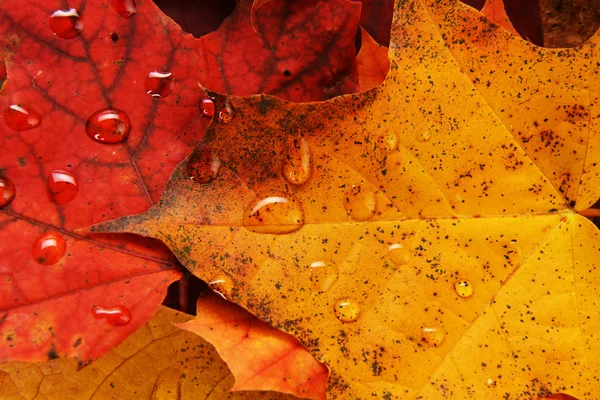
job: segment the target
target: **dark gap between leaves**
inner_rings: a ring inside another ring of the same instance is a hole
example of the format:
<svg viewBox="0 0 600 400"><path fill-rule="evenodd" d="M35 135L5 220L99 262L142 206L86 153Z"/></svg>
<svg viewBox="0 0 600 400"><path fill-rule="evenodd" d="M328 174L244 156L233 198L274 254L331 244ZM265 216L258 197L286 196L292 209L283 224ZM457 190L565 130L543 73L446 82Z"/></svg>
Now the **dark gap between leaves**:
<svg viewBox="0 0 600 400"><path fill-rule="evenodd" d="M181 26L184 31L198 38L216 30L227 17L231 15L236 5L236 0L154 0L154 3L168 16Z"/></svg>

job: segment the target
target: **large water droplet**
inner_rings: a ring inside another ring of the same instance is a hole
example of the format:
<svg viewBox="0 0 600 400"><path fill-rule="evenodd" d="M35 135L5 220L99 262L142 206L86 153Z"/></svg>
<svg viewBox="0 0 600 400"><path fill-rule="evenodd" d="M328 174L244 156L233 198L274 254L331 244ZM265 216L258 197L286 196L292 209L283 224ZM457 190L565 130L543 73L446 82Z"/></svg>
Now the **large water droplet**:
<svg viewBox="0 0 600 400"><path fill-rule="evenodd" d="M325 292L331 288L338 278L338 268L336 264L332 262L326 261L316 261L311 264L309 269L310 277L310 281L313 288L319 291Z"/></svg>
<svg viewBox="0 0 600 400"><path fill-rule="evenodd" d="M210 98L206 97L201 100L200 105L200 109L203 117L211 118L214 116L215 112L215 108L214 101Z"/></svg>
<svg viewBox="0 0 600 400"><path fill-rule="evenodd" d="M234 112L231 106L227 103L226 103L224 107L219 111L218 118L219 122L226 124L230 122L234 116Z"/></svg>
<svg viewBox="0 0 600 400"><path fill-rule="evenodd" d="M53 265L60 261L66 252L66 243L62 235L54 231L50 231L43 234L34 241L31 250L31 255L36 262L43 265Z"/></svg>
<svg viewBox="0 0 600 400"><path fill-rule="evenodd" d="M159 98L168 96L172 91L174 87L174 80L172 74L169 72L161 72L153 71L155 72L150 72L148 76L145 81L145 88L148 94L150 94L152 97Z"/></svg>
<svg viewBox="0 0 600 400"><path fill-rule="evenodd" d="M186 166L189 177L196 182L204 184L212 182L217 177L220 170L221 162L216 153L210 147L198 147L188 160Z"/></svg>
<svg viewBox="0 0 600 400"><path fill-rule="evenodd" d="M234 285L230 277L223 275L219 275L210 280L209 285L214 292L218 294L225 299L231 299L233 291Z"/></svg>
<svg viewBox="0 0 600 400"><path fill-rule="evenodd" d="M68 10L56 10L50 17L49 25L54 34L59 37L65 39L70 39L76 37L80 33L83 28L83 22L76 9L71 8Z"/></svg>
<svg viewBox="0 0 600 400"><path fill-rule="evenodd" d="M389 130L384 133L380 134L377 138L377 142L376 144L378 149L379 149L385 153L390 153L396 150L398 145L398 139L396 135L393 131Z"/></svg>
<svg viewBox="0 0 600 400"><path fill-rule="evenodd" d="M423 327L422 330L422 339L428 346L433 347L440 347L444 343L446 336L444 330L438 327Z"/></svg>
<svg viewBox="0 0 600 400"><path fill-rule="evenodd" d="M344 206L348 215L353 219L357 221L365 221L373 217L375 213L377 205L376 197L374 192L368 188L366 188L361 185L353 185L347 192L344 201Z"/></svg>
<svg viewBox="0 0 600 400"><path fill-rule="evenodd" d="M249 230L256 233L271 234L282 234L294 232L302 227L304 223L304 215L302 206L298 200L293 196L289 196L273 194L269 196L257 196L251 205L246 209L243 219L243 226Z"/></svg>
<svg viewBox="0 0 600 400"><path fill-rule="evenodd" d="M397 243L389 246L388 249L388 255L391 260L399 267L408 263L410 259L411 255L409 249L403 246L402 244Z"/></svg>
<svg viewBox="0 0 600 400"><path fill-rule="evenodd" d="M48 181L48 191L50 199L59 205L64 206L74 199L78 192L78 185L75 176L69 172L61 170L55 170L51 172Z"/></svg>
<svg viewBox="0 0 600 400"><path fill-rule="evenodd" d="M431 138L431 134L430 130L424 130L417 134L417 140L421 142L426 142L430 140Z"/></svg>
<svg viewBox="0 0 600 400"><path fill-rule="evenodd" d="M8 127L16 131L23 131L31 129L39 125L41 121L41 116L37 112L26 107L25 106L13 104L4 110L4 121Z"/></svg>
<svg viewBox="0 0 600 400"><path fill-rule="evenodd" d="M127 139L130 132L131 126L129 118L125 112L114 108L108 108L97 111L89 118L86 124L86 132L89 137L98 142L103 143L120 143Z"/></svg>
<svg viewBox="0 0 600 400"><path fill-rule="evenodd" d="M282 165L282 172L285 179L290 183L294 185L301 185L308 181L311 171L311 157L309 143L303 138L299 139L295 138L289 140L287 152L284 155L284 159Z"/></svg>
<svg viewBox="0 0 600 400"><path fill-rule="evenodd" d="M93 316L98 319L105 318L108 324L115 326L123 326L129 324L132 318L132 315L130 310L122 306L118 306L107 308L102 307L98 306L94 306L91 311Z"/></svg>
<svg viewBox="0 0 600 400"><path fill-rule="evenodd" d="M14 199L16 192L15 186L10 179L4 177L0 177L0 208L8 205Z"/></svg>
<svg viewBox="0 0 600 400"><path fill-rule="evenodd" d="M125 18L129 18L136 13L136 9L134 0L111 0L111 5L117 12L121 17Z"/></svg>
<svg viewBox="0 0 600 400"><path fill-rule="evenodd" d="M348 323L353 322L357 320L360 314L360 306L357 301L352 299L346 298L337 301L334 306L334 312L337 318L344 323Z"/></svg>
<svg viewBox="0 0 600 400"><path fill-rule="evenodd" d="M474 292L474 288L470 281L468 280L460 280L462 281L457 281L454 286L455 290L455 291L459 297L464 298L468 298L472 296Z"/></svg>

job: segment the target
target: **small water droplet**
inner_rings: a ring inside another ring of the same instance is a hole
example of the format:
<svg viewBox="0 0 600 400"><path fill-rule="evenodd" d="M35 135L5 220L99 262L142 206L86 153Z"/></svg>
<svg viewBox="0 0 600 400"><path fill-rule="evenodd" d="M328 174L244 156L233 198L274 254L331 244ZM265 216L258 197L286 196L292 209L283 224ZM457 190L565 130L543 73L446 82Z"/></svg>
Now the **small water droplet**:
<svg viewBox="0 0 600 400"><path fill-rule="evenodd" d="M352 299L346 298L337 301L334 306L334 312L337 318L344 323L348 323L356 321L358 319L360 312L360 306L357 301Z"/></svg>
<svg viewBox="0 0 600 400"><path fill-rule="evenodd" d="M222 163L216 153L210 147L198 147L188 160L186 166L188 174L191 180L203 184L210 183L217 177Z"/></svg>
<svg viewBox="0 0 600 400"><path fill-rule="evenodd" d="M130 132L131 126L129 118L125 112L115 108L107 108L98 111L91 116L89 118L86 124L86 132L89 137L97 142L110 144L122 142L126 140Z"/></svg>
<svg viewBox="0 0 600 400"><path fill-rule="evenodd" d="M132 318L132 315L130 310L122 306L117 306L106 308L98 306L94 306L91 311L93 316L97 319L105 318L109 325L118 326L123 326L129 324Z"/></svg>
<svg viewBox="0 0 600 400"><path fill-rule="evenodd" d="M218 275L209 281L209 285L214 292L218 294L225 299L231 299L234 287L234 285L230 277L223 275Z"/></svg>
<svg viewBox="0 0 600 400"><path fill-rule="evenodd" d="M488 387L494 387L496 386L496 382L495 380L488 377L487 381L486 383Z"/></svg>
<svg viewBox="0 0 600 400"><path fill-rule="evenodd" d="M51 172L48 181L48 192L50 200L61 206L66 205L74 199L78 192L78 188L77 181L74 175L69 172L61 170L55 170Z"/></svg>
<svg viewBox="0 0 600 400"><path fill-rule="evenodd" d="M39 125L41 121L41 116L37 112L26 107L25 106L13 104L4 110L4 121L8 127L16 131L23 131L31 129Z"/></svg>
<svg viewBox="0 0 600 400"><path fill-rule="evenodd" d="M117 12L121 17L125 18L129 18L133 16L136 12L136 8L134 0L111 0L111 5Z"/></svg>
<svg viewBox="0 0 600 400"><path fill-rule="evenodd" d="M398 139L396 135L393 131L390 130L386 132L381 134L377 137L377 148L381 150L385 153L390 153L396 150L398 145Z"/></svg>
<svg viewBox="0 0 600 400"><path fill-rule="evenodd" d="M351 218L357 221L365 221L373 217L376 211L377 203L375 193L371 190L360 185L353 185L348 191L344 200L344 206L347 213Z"/></svg>
<svg viewBox="0 0 600 400"><path fill-rule="evenodd" d="M316 290L323 292L329 290L338 279L338 268L336 264L332 262L326 261L316 261L311 264L309 270L310 276L310 280L312 287Z"/></svg>
<svg viewBox="0 0 600 400"><path fill-rule="evenodd" d="M464 298L468 298L472 296L474 292L474 288L470 281L468 280L462 280L456 282L454 287L456 292L459 297Z"/></svg>
<svg viewBox="0 0 600 400"><path fill-rule="evenodd" d="M268 196L257 196L244 213L243 222L243 226L249 230L256 233L271 234L281 234L290 233L296 231L302 227L304 223L304 212L301 204L295 197L282 195L273 194Z"/></svg>
<svg viewBox="0 0 600 400"><path fill-rule="evenodd" d="M422 330L422 338L425 343L429 346L439 348L444 342L446 337L446 333L440 328L436 327L423 327Z"/></svg>
<svg viewBox="0 0 600 400"><path fill-rule="evenodd" d="M220 110L218 116L219 122L226 124L230 122L233 118L234 112L231 106L227 103L226 102L225 107L224 107Z"/></svg>
<svg viewBox="0 0 600 400"><path fill-rule="evenodd" d="M56 36L65 39L71 39L77 36L83 28L83 22L76 9L71 8L68 10L56 10L50 17L49 24L50 28Z"/></svg>
<svg viewBox="0 0 600 400"><path fill-rule="evenodd" d="M290 183L294 185L301 185L307 182L311 173L311 157L309 143L303 138L299 139L295 138L289 140L287 151L284 155L284 159L282 165L282 172L285 179Z"/></svg>
<svg viewBox="0 0 600 400"><path fill-rule="evenodd" d="M148 94L156 98L160 98L168 96L172 91L174 87L174 80L172 74L169 72L161 72L153 71L155 72L150 72L148 76L145 81L145 88Z"/></svg>
<svg viewBox="0 0 600 400"><path fill-rule="evenodd" d="M0 208L8 205L14 199L16 192L15 186L10 179L4 177L0 177Z"/></svg>
<svg viewBox="0 0 600 400"><path fill-rule="evenodd" d="M38 264L47 265L53 265L60 261L66 252L66 243L62 235L54 231L50 231L44 233L34 241L31 250L31 254L33 258Z"/></svg>
<svg viewBox="0 0 600 400"><path fill-rule="evenodd" d="M409 261L411 256L409 249L403 246L402 244L397 243L389 246L388 249L388 257L398 266L406 265Z"/></svg>
<svg viewBox="0 0 600 400"><path fill-rule="evenodd" d="M417 136L417 140L421 142L425 142L429 141L431 137L431 133L430 130L423 130L425 131L421 131Z"/></svg>
<svg viewBox="0 0 600 400"><path fill-rule="evenodd" d="M212 118L214 116L215 112L215 108L214 101L210 98L206 97L202 99L200 103L200 107L202 115L208 118Z"/></svg>

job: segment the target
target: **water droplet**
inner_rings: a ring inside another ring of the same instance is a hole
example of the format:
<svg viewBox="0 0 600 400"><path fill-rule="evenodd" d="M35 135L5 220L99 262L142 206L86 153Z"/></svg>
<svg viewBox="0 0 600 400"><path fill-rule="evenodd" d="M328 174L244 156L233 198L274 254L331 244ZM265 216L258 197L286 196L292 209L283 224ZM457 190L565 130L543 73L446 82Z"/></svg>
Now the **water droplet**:
<svg viewBox="0 0 600 400"><path fill-rule="evenodd" d="M459 297L464 298L468 298L472 296L474 291L474 287L473 286L469 280L462 280L456 282L454 287L456 292Z"/></svg>
<svg viewBox="0 0 600 400"><path fill-rule="evenodd" d="M111 5L117 12L121 17L125 18L129 18L136 13L136 9L134 0L111 0Z"/></svg>
<svg viewBox="0 0 600 400"><path fill-rule="evenodd" d="M353 219L357 221L365 221L373 217L375 213L377 205L375 194L373 191L360 185L353 185L347 193L344 202L344 206L348 215Z"/></svg>
<svg viewBox="0 0 600 400"><path fill-rule="evenodd" d="M98 142L103 143L119 143L126 140L130 132L131 126L129 118L125 112L114 108L108 108L97 111L89 118L86 124L86 132L89 137Z"/></svg>
<svg viewBox="0 0 600 400"><path fill-rule="evenodd" d="M311 170L311 157L309 143L303 138L298 139L296 138L289 140L287 152L284 155L284 159L282 165L282 172L285 179L290 183L294 185L301 185L307 182L310 176Z"/></svg>
<svg viewBox="0 0 600 400"><path fill-rule="evenodd" d="M16 192L15 186L10 179L4 177L0 177L0 208L8 205L14 199Z"/></svg>
<svg viewBox="0 0 600 400"><path fill-rule="evenodd" d="M313 288L319 291L324 292L330 289L337 280L338 278L338 268L336 264L332 262L327 261L316 261L311 264L309 268L310 277L310 281Z"/></svg>
<svg viewBox="0 0 600 400"><path fill-rule="evenodd" d="M46 232L36 239L31 248L31 254L33 258L38 264L47 265L53 265L60 261L66 252L66 243L63 237L58 232L50 231Z"/></svg>
<svg viewBox="0 0 600 400"><path fill-rule="evenodd" d="M225 299L231 299L233 291L234 285L232 281L228 276L224 275L218 275L209 281L209 285L214 292L218 294Z"/></svg>
<svg viewBox="0 0 600 400"><path fill-rule="evenodd" d="M496 386L496 382L495 380L488 377L486 383L488 387L494 387Z"/></svg>
<svg viewBox="0 0 600 400"><path fill-rule="evenodd" d="M109 325L118 326L123 326L129 324L132 318L132 315L130 310L122 306L117 306L106 308L98 306L94 306L91 311L93 316L97 319L105 318Z"/></svg>
<svg viewBox="0 0 600 400"><path fill-rule="evenodd" d="M50 17L49 24L50 28L56 36L65 39L70 39L76 37L80 33L83 28L83 22L76 9L71 8L68 10L56 10Z"/></svg>
<svg viewBox="0 0 600 400"><path fill-rule="evenodd" d="M445 332L441 328L435 327L426 327L422 329L422 338L424 342L428 345L432 347L440 347L444 343L446 336Z"/></svg>
<svg viewBox="0 0 600 400"><path fill-rule="evenodd" d="M409 249L403 246L402 244L397 243L389 246L388 249L388 257L398 266L406 265L409 261L411 256Z"/></svg>
<svg viewBox="0 0 600 400"><path fill-rule="evenodd" d="M431 133L430 130L423 130L425 131L421 131L420 134L417 135L417 140L421 142L425 142L429 141L431 137Z"/></svg>
<svg viewBox="0 0 600 400"><path fill-rule="evenodd" d="M35 111L20 105L13 104L4 110L4 121L8 127L16 131L23 131L31 129L39 125L41 121L41 116Z"/></svg>
<svg viewBox="0 0 600 400"><path fill-rule="evenodd" d="M221 166L221 162L216 153L210 147L198 147L188 160L186 165L188 174L191 180L203 184L212 182L218 175Z"/></svg>
<svg viewBox="0 0 600 400"><path fill-rule="evenodd" d="M150 72L148 76L145 81L145 88L148 94L156 98L160 98L168 96L172 91L174 87L174 80L172 74L169 72L161 72L153 71L155 72Z"/></svg>
<svg viewBox="0 0 600 400"><path fill-rule="evenodd" d="M358 319L360 312L360 305L355 300L346 298L337 301L334 306L334 312L337 318L344 323L348 323L356 321Z"/></svg>
<svg viewBox="0 0 600 400"><path fill-rule="evenodd" d="M377 139L376 147L386 153L390 153L396 150L398 145L398 139L396 135L393 131L388 131L379 135Z"/></svg>
<svg viewBox="0 0 600 400"><path fill-rule="evenodd" d="M69 172L61 170L55 170L51 172L48 181L48 191L50 199L62 207L72 201L77 194L78 190L77 182L75 176Z"/></svg>
<svg viewBox="0 0 600 400"><path fill-rule="evenodd" d="M230 122L233 118L234 112L231 106L227 103L226 103L224 108L222 108L219 112L218 116L219 122L226 124Z"/></svg>
<svg viewBox="0 0 600 400"><path fill-rule="evenodd" d="M201 112L203 116L210 118L214 116L215 111L215 107L214 102L211 98L206 97L201 100L200 105Z"/></svg>
<svg viewBox="0 0 600 400"><path fill-rule="evenodd" d="M253 232L267 234L282 234L294 232L302 227L304 223L304 215L302 205L295 197L274 194L269 196L257 196L244 213L243 222L244 227Z"/></svg>

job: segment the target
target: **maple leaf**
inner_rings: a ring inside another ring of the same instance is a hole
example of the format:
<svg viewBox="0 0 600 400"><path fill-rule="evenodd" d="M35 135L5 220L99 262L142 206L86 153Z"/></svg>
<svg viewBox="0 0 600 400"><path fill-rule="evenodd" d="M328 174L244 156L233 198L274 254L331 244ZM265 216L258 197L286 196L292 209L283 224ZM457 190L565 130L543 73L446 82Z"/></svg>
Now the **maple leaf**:
<svg viewBox="0 0 600 400"><path fill-rule="evenodd" d="M296 336L314 356L330 368L328 395L332 398L504 398L532 398L562 392L584 399L597 391L599 341L594 333L599 297L595 269L599 262L600 232L586 219L575 213L595 203L599 193L597 117L599 100L598 62L593 52L598 36L579 48L555 50L537 48L499 28L476 11L456 1L399 1L390 46L391 70L383 85L370 91L314 104L292 104L267 96L243 98L215 96L218 105L228 104L236 112L232 121L212 124L200 149L176 169L159 204L146 213L97 226L96 230L132 232L162 239L194 274L210 283L217 276L231 281L233 300L272 325ZM191 180L201 164L211 165L217 156L221 164L217 177L205 185Z"/></svg>

